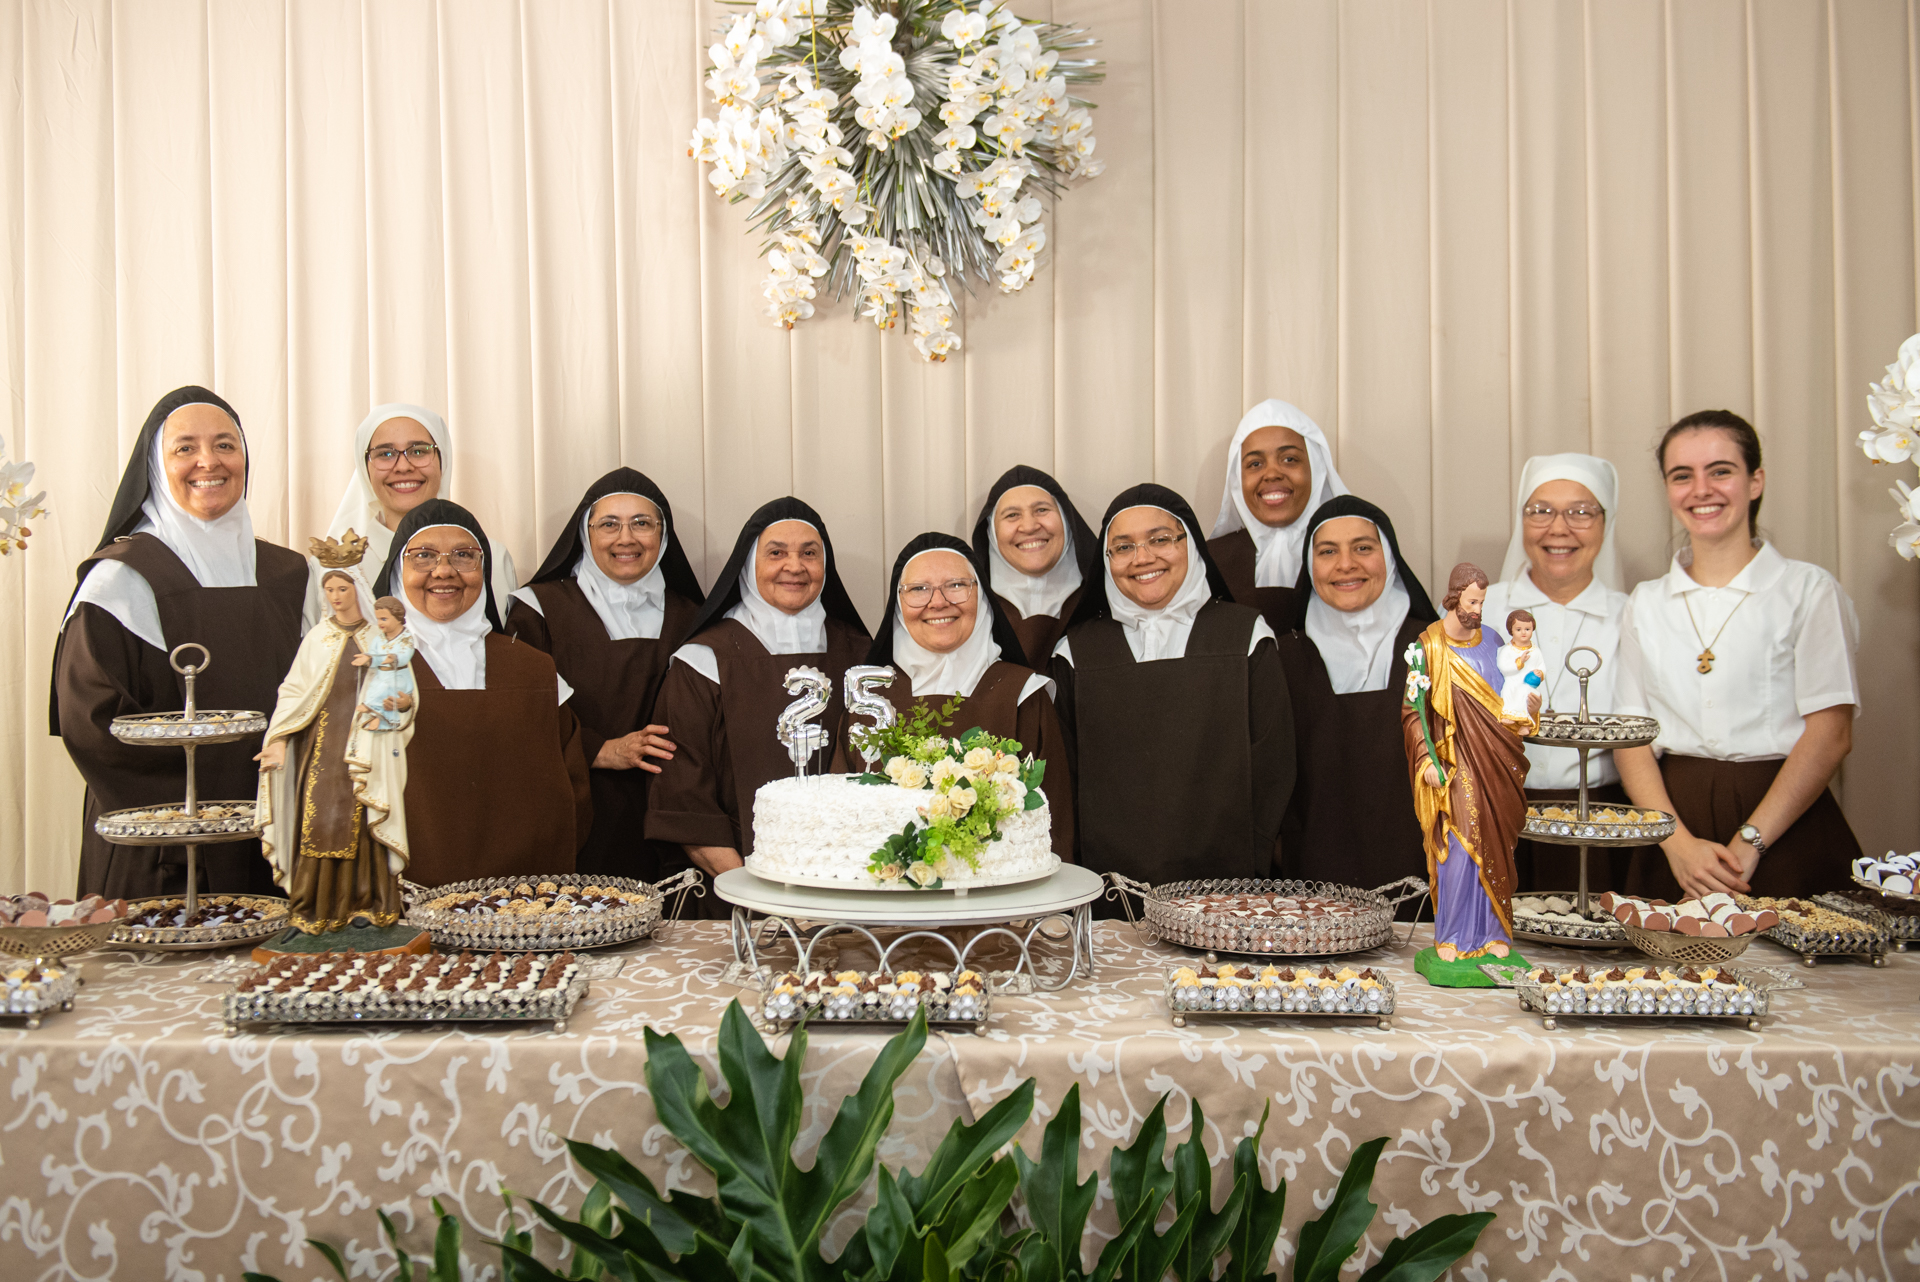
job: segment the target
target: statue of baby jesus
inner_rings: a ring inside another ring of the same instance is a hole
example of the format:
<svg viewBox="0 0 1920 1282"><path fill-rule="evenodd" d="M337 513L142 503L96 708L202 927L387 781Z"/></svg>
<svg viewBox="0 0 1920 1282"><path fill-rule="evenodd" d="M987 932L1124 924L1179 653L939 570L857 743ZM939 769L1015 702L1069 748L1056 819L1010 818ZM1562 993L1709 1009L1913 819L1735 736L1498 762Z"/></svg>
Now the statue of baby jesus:
<svg viewBox="0 0 1920 1282"><path fill-rule="evenodd" d="M1544 661L1532 641L1536 628L1535 617L1526 609L1514 609L1507 616L1506 627L1511 642L1499 648L1496 662L1503 679L1501 694L1505 711L1514 718L1529 717L1529 696L1541 693L1546 678Z"/></svg>
<svg viewBox="0 0 1920 1282"><path fill-rule="evenodd" d="M405 723L405 713L417 696L417 689L410 666L415 650L411 634L405 631L406 606L398 599L388 596L374 602L374 619L380 638L368 637L361 642L369 648L351 659L352 665L370 668L357 712L368 714L360 724L367 731L395 730Z"/></svg>

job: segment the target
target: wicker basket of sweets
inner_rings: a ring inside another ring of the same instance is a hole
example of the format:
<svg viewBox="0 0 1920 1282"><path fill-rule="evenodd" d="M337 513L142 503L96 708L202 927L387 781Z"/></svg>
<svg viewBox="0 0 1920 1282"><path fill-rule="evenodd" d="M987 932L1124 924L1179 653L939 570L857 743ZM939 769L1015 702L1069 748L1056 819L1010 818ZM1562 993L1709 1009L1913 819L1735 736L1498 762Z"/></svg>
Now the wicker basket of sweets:
<svg viewBox="0 0 1920 1282"><path fill-rule="evenodd" d="M551 1021L556 1032L565 1032L567 1018L589 987L585 968L569 951L556 954L375 954L347 952L320 954L286 954L239 983L223 997L222 1014L230 1037L244 1024L405 1023L453 1021Z"/></svg>
<svg viewBox="0 0 1920 1282"><path fill-rule="evenodd" d="M1395 1005L1395 989L1391 982L1371 969L1290 967L1223 964L1205 973L1183 966L1168 969L1164 991L1174 1026L1183 1028L1190 1018L1283 1015L1374 1018L1382 1029L1390 1028Z"/></svg>
<svg viewBox="0 0 1920 1282"><path fill-rule="evenodd" d="M436 946L455 948L530 951L608 947L650 935L660 922L666 896L697 878L689 871L658 885L635 879L576 874L541 877L496 877L456 883L413 892L407 922L429 932Z"/></svg>
<svg viewBox="0 0 1920 1282"><path fill-rule="evenodd" d="M951 973L905 970L896 974L885 971L808 972L805 976L790 972L764 981L761 1008L762 1021L776 1032L806 1020L851 1024L906 1025L923 1008L929 1025L964 1025L983 1033L991 1013L991 984L977 972L969 969Z"/></svg>
<svg viewBox="0 0 1920 1282"><path fill-rule="evenodd" d="M1381 946L1391 939L1395 905L1426 892L1426 882L1414 876L1372 891L1323 882L1264 879L1189 880L1152 886L1109 872L1120 892L1140 897L1144 909L1142 927L1146 936L1217 955L1229 953L1262 956L1322 956L1357 952Z"/></svg>
<svg viewBox="0 0 1920 1282"><path fill-rule="evenodd" d="M1776 914L1779 922L1765 932L1767 937L1801 955L1805 964L1812 966L1821 956L1865 956L1876 965L1885 965L1885 957L1893 945L1893 920L1886 911L1830 893L1803 899L1735 896L1741 907L1751 912L1770 911Z"/></svg>
<svg viewBox="0 0 1920 1282"><path fill-rule="evenodd" d="M1543 1015L1543 1026L1551 1030L1562 1017L1602 1018L1639 1017L1674 1019L1739 1019L1757 1031L1760 1019L1770 1013L1767 990L1737 973L1717 967L1682 967L1580 968L1558 972L1539 967L1515 984L1522 1010Z"/></svg>

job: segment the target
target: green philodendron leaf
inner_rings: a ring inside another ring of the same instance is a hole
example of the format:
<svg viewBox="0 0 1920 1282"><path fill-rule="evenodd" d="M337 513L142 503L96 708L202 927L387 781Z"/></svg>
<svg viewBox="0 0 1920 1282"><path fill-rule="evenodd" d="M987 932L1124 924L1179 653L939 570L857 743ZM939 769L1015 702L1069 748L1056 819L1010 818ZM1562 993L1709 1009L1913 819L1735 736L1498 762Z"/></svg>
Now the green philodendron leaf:
<svg viewBox="0 0 1920 1282"><path fill-rule="evenodd" d="M664 1266L668 1255L685 1255L693 1250L696 1228L727 1241L736 1227L724 1217L714 1200L676 1191L663 1198L649 1179L619 1153L574 1140L565 1141L576 1164L608 1189L631 1214L623 1217L619 1240L629 1249ZM644 1237L633 1236L644 1229Z"/></svg>
<svg viewBox="0 0 1920 1282"><path fill-rule="evenodd" d="M1089 1175L1084 1183L1077 1180L1078 1152L1081 1144L1079 1091L1077 1082L1066 1094L1057 1113L1043 1132L1040 1162L1034 1164L1018 1146L1013 1152L1029 1217L1040 1239L1050 1248L1059 1267L1069 1268L1076 1276L1081 1270L1081 1241L1085 1223L1097 1192L1097 1175ZM1029 1276L1048 1278L1047 1274L1029 1266Z"/></svg>
<svg viewBox="0 0 1920 1282"><path fill-rule="evenodd" d="M1453 1264L1468 1254L1482 1232L1497 1216L1492 1212L1442 1216L1402 1238L1390 1242L1379 1260L1362 1275L1359 1282L1435 1282Z"/></svg>
<svg viewBox="0 0 1920 1282"><path fill-rule="evenodd" d="M949 1202L945 1212L934 1226L948 1244L946 1250L949 1263L956 1270L964 1270L980 1251L990 1232L995 1229L1018 1187L1018 1171L1012 1159L1002 1159L965 1184Z"/></svg>
<svg viewBox="0 0 1920 1282"><path fill-rule="evenodd" d="M938 1235L930 1232L925 1240L922 1256L922 1282L951 1282L952 1274L947 1255Z"/></svg>
<svg viewBox="0 0 1920 1282"><path fill-rule="evenodd" d="M1111 1154L1109 1178L1118 1218L1124 1223L1141 1204L1150 1204L1156 1213L1173 1189L1174 1175L1165 1162L1166 1125L1164 1112L1168 1096L1163 1094L1143 1120L1130 1145L1115 1148Z"/></svg>
<svg viewBox="0 0 1920 1282"><path fill-rule="evenodd" d="M413 1272L413 1261L401 1245L398 1232L391 1219L383 1208L376 1208L376 1216L397 1259L395 1278L395 1282L412 1282Z"/></svg>
<svg viewBox="0 0 1920 1282"><path fill-rule="evenodd" d="M876 1202L859 1232L864 1239L868 1262L876 1276L884 1278L891 1274L905 1244L913 1238L916 1226L914 1212L890 1171L883 1166L878 1171ZM851 1273L851 1261L844 1252L839 1262Z"/></svg>
<svg viewBox="0 0 1920 1282"><path fill-rule="evenodd" d="M501 1248L502 1271L507 1282L568 1282L562 1276L549 1270L528 1251L517 1247L503 1244Z"/></svg>
<svg viewBox="0 0 1920 1282"><path fill-rule="evenodd" d="M1351 1256L1378 1208L1368 1197L1378 1158L1388 1139L1381 1136L1356 1147L1327 1211L1302 1227L1294 1269L1294 1282L1336 1282L1341 1266Z"/></svg>
<svg viewBox="0 0 1920 1282"><path fill-rule="evenodd" d="M629 1264L630 1253L617 1242L607 1238L578 1222L561 1215L537 1200L529 1198L527 1203L547 1226L568 1240L582 1257L597 1260L623 1282L639 1282L640 1276Z"/></svg>
<svg viewBox="0 0 1920 1282"><path fill-rule="evenodd" d="M1273 1191L1266 1190L1259 1170L1258 1145L1270 1112L1270 1104L1264 1107L1259 1124L1253 1134L1242 1138L1236 1146L1233 1160L1236 1178L1247 1182L1247 1198L1241 1215L1227 1241L1231 1259L1219 1282L1275 1282L1277 1275L1266 1272L1283 1221L1286 1199L1286 1183L1283 1177Z"/></svg>
<svg viewBox="0 0 1920 1282"><path fill-rule="evenodd" d="M335 1270L343 1282L347 1282L348 1274L344 1261L336 1249L327 1244L316 1239L307 1238L305 1243L312 1247L322 1255ZM398 1252L396 1247L396 1252L404 1257L404 1253Z"/></svg>
<svg viewBox="0 0 1920 1282"><path fill-rule="evenodd" d="M438 1199L434 1197L431 1204L438 1221L435 1237L434 1259L430 1275L431 1282L461 1282L459 1262L461 1233L461 1223L457 1217L446 1213Z"/></svg>
<svg viewBox="0 0 1920 1282"><path fill-rule="evenodd" d="M1174 1254L1173 1269L1182 1282L1205 1282L1212 1277L1212 1263L1223 1250L1245 1206L1248 1191L1246 1179L1237 1177L1227 1200L1218 1211L1211 1209L1213 1178L1204 1143L1206 1126L1203 1110L1196 1097L1190 1103L1189 1136L1174 1150L1175 1204L1183 1206L1197 1195L1199 1200L1190 1237Z"/></svg>
<svg viewBox="0 0 1920 1282"><path fill-rule="evenodd" d="M1149 1228L1140 1238L1131 1259L1126 1262L1121 1276L1128 1282L1162 1282L1177 1257L1187 1244L1197 1217L1206 1199L1204 1193L1194 1193L1180 1208L1174 1220L1164 1232L1156 1234Z"/></svg>
<svg viewBox="0 0 1920 1282"><path fill-rule="evenodd" d="M803 1110L800 1077L807 1041L804 1028L793 1033L785 1060L775 1058L736 1000L722 1017L719 1040L720 1067L731 1091L726 1108L714 1104L703 1077L675 1036L662 1037L647 1029L647 1080L662 1122L715 1176L722 1208L728 1217L752 1229L756 1271L778 1278L824 1282L836 1271L820 1257L819 1242L834 1211L863 1185L874 1165L874 1152L893 1115L893 1086L925 1044L924 1011L882 1048L857 1092L846 1098L821 1141L812 1170L801 1171L790 1155Z"/></svg>
<svg viewBox="0 0 1920 1282"><path fill-rule="evenodd" d="M751 1225L743 1225L727 1255L727 1264L736 1282L751 1282L754 1271L753 1233Z"/></svg>
<svg viewBox="0 0 1920 1282"><path fill-rule="evenodd" d="M947 1200L1026 1125L1032 1110L1036 1082L1030 1077L970 1125L956 1119L918 1177L902 1171L897 1178L901 1191L917 1215L938 1219Z"/></svg>
<svg viewBox="0 0 1920 1282"><path fill-rule="evenodd" d="M1142 1237L1151 1231L1158 1207L1137 1206L1132 1215L1122 1221L1118 1232L1103 1248L1091 1273L1087 1275L1089 1282L1113 1282L1123 1267L1131 1260Z"/></svg>

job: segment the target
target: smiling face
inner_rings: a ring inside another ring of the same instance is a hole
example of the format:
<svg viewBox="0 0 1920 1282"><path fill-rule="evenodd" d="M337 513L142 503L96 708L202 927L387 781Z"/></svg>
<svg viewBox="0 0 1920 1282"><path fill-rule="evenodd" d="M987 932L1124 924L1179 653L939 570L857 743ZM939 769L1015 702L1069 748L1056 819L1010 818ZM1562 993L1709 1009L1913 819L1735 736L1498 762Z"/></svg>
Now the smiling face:
<svg viewBox="0 0 1920 1282"><path fill-rule="evenodd" d="M342 626L356 626L364 621L359 606L357 591L350 577L342 573L330 573L323 582L323 591L333 618Z"/></svg>
<svg viewBox="0 0 1920 1282"><path fill-rule="evenodd" d="M483 554L472 534L460 527L436 526L417 532L409 542L402 560L402 580L407 601L436 622L447 623L459 618L479 600L484 588ZM437 559L423 567L424 558L411 555L424 550L438 554ZM472 563L464 570L456 563L455 552L468 554L458 559Z"/></svg>
<svg viewBox="0 0 1920 1282"><path fill-rule="evenodd" d="M1314 593L1335 609L1348 613L1363 610L1379 599L1388 584L1387 552L1374 523L1359 516L1343 516L1324 521L1313 533L1311 573Z"/></svg>
<svg viewBox="0 0 1920 1282"><path fill-rule="evenodd" d="M1274 424L1251 432L1240 445L1239 473L1243 497L1251 513L1265 525L1276 528L1289 526L1304 514L1313 490L1311 464L1305 439L1297 430Z"/></svg>
<svg viewBox="0 0 1920 1282"><path fill-rule="evenodd" d="M662 526L658 508L643 496L629 494L614 494L601 499L594 504L588 519L590 548L595 564L610 578L621 584L633 584L649 573L658 562L662 549Z"/></svg>
<svg viewBox="0 0 1920 1282"><path fill-rule="evenodd" d="M823 590L826 565L824 543L818 531L809 523L797 519L774 522L761 535L756 548L754 565L755 585L763 599L788 614L796 614L814 602Z"/></svg>
<svg viewBox="0 0 1920 1282"><path fill-rule="evenodd" d="M974 631L978 608L977 578L969 561L952 550L935 550L915 556L902 571L899 602L900 617L909 635L924 648L935 653L948 653L964 643ZM964 603L956 603L947 596L949 590L965 597ZM927 599L916 606L910 598L925 594ZM948 588L958 583L968 586Z"/></svg>
<svg viewBox="0 0 1920 1282"><path fill-rule="evenodd" d="M238 427L224 411L210 404L189 404L174 411L166 420L161 431L161 452L167 485L174 500L191 515L203 521L212 521L228 513L244 496L246 467L244 445Z"/></svg>
<svg viewBox="0 0 1920 1282"><path fill-rule="evenodd" d="M383 523L390 529L396 529L402 517L421 503L438 496L442 480L442 460L432 436L419 421L407 416L384 421L372 434L365 467L370 486L382 509ZM397 454L390 464L377 456L390 449ZM409 456L408 450L431 450L418 459Z"/></svg>
<svg viewBox="0 0 1920 1282"><path fill-rule="evenodd" d="M1548 524L1539 527L1527 520L1522 520L1522 536L1531 576L1537 586L1551 594L1558 588L1582 589L1591 581L1594 563L1604 543L1607 518L1603 512L1584 529L1574 529L1564 513L1582 508L1600 512L1602 507L1590 489L1577 481L1561 479L1544 482L1531 493L1522 510L1542 507L1555 509L1556 514Z"/></svg>
<svg viewBox="0 0 1920 1282"><path fill-rule="evenodd" d="M994 533L1000 553L1014 568L1027 575L1038 576L1048 572L1058 563L1066 548L1064 519L1057 500L1044 489L1032 486L1017 486L1008 490L996 504L993 520Z"/></svg>
<svg viewBox="0 0 1920 1282"><path fill-rule="evenodd" d="M1171 513L1161 508L1148 506L1125 509L1109 523L1106 539L1110 574L1124 596L1146 609L1159 610L1171 602L1188 575L1188 550L1181 521ZM1154 546L1155 538L1163 541L1161 546Z"/></svg>
<svg viewBox="0 0 1920 1282"><path fill-rule="evenodd" d="M1765 487L1765 469L1749 471L1734 435L1714 426L1679 432L1667 442L1662 461L1669 505L1696 544L1748 538L1748 509L1762 495Z"/></svg>

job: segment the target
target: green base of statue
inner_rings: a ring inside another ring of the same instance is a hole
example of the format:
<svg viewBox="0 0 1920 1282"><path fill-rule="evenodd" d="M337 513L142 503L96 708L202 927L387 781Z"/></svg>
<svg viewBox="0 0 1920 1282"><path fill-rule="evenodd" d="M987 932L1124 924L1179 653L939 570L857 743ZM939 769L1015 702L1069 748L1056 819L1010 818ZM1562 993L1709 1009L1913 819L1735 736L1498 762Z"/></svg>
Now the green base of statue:
<svg viewBox="0 0 1920 1282"><path fill-rule="evenodd" d="M1427 947L1418 952L1414 963L1416 971L1433 986L1455 988L1498 987L1496 981L1479 968L1484 962L1530 970L1531 964L1514 948L1504 958L1487 955L1471 958L1460 958L1450 962L1442 960L1434 947Z"/></svg>
<svg viewBox="0 0 1920 1282"><path fill-rule="evenodd" d="M433 951L429 933L404 923L385 927L359 923L336 931L309 934L291 927L255 948L252 959L262 964L281 954L317 954L325 952L396 953L424 954Z"/></svg>

